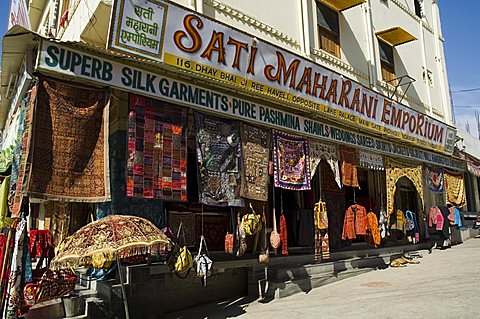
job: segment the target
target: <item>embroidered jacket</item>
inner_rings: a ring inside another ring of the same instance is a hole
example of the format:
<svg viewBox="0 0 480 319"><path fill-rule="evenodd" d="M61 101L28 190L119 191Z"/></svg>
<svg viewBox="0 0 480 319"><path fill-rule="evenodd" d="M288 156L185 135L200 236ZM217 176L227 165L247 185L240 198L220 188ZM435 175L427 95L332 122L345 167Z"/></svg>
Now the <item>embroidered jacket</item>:
<svg viewBox="0 0 480 319"><path fill-rule="evenodd" d="M367 215L365 207L356 204L350 206L346 211L344 222L342 237L343 241L347 238L351 239L355 239L357 235L367 235Z"/></svg>

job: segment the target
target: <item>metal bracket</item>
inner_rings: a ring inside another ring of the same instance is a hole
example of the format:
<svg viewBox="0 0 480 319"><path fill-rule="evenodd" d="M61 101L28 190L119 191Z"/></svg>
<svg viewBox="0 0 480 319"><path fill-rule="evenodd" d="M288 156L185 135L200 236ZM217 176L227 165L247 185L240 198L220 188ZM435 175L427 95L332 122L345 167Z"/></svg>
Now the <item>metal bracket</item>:
<svg viewBox="0 0 480 319"><path fill-rule="evenodd" d="M385 82L391 84L391 82L395 82L396 81L395 89L394 90L389 97L391 100L395 96L397 92L399 87L407 86L405 90L403 90L403 94L397 100L398 103L402 102L406 94L412 83L416 81L416 80L408 75L404 75L388 81Z"/></svg>

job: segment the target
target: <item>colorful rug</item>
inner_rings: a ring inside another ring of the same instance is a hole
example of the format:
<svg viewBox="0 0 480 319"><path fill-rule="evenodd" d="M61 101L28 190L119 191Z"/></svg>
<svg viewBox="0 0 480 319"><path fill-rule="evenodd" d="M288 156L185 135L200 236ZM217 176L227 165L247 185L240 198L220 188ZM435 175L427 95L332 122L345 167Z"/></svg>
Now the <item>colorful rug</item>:
<svg viewBox="0 0 480 319"><path fill-rule="evenodd" d="M444 192L444 176L443 169L441 168L430 167L426 167L426 184L428 185L428 189L432 192L438 193L443 192Z"/></svg>
<svg viewBox="0 0 480 319"><path fill-rule="evenodd" d="M309 148L308 141L302 137L274 130L273 134L274 148L274 165L275 163L274 176L275 186L286 189L297 190L311 190L310 180L309 157Z"/></svg>
<svg viewBox="0 0 480 319"><path fill-rule="evenodd" d="M463 173L459 172L459 173L445 170L446 189L447 195L447 201L458 207L463 207L466 203L466 196L464 180Z"/></svg>
<svg viewBox="0 0 480 319"><path fill-rule="evenodd" d="M99 202L108 200L110 196L109 184L108 147L108 93L107 89L87 88L47 79L41 79L38 86L37 101L34 115L32 160L31 165L31 173L27 191L29 196L33 197L82 202Z"/></svg>
<svg viewBox="0 0 480 319"><path fill-rule="evenodd" d="M342 181L343 185L348 186L355 187L359 187L358 181L357 170L357 162L355 150L346 148L341 148L342 164Z"/></svg>
<svg viewBox="0 0 480 319"><path fill-rule="evenodd" d="M339 168L337 150L335 145L309 141L309 152L310 172L310 176L312 179L316 172L318 166L322 159L326 160L335 176L335 180L339 188L341 188L340 172Z"/></svg>
<svg viewBox="0 0 480 319"><path fill-rule="evenodd" d="M240 196L241 180L241 157L240 126L239 122L214 117L205 115L199 113L195 113L197 137L196 145L197 151L199 178L199 202L207 205L220 206L243 206L243 201Z"/></svg>
<svg viewBox="0 0 480 319"><path fill-rule="evenodd" d="M254 200L264 201L268 201L268 184L270 178L268 174L269 148L269 133L267 130L254 126L242 123L241 128L242 153L243 163L241 191L242 197Z"/></svg>
<svg viewBox="0 0 480 319"><path fill-rule="evenodd" d="M396 183L401 177L405 177L411 180L419 196L420 200L419 206L423 208L424 201L423 192L423 181L422 174L423 172L421 164L417 165L413 165L402 162L396 161L389 158L385 158L386 176L386 199L387 203L386 208L388 216L394 212L394 200L396 189Z"/></svg>
<svg viewBox="0 0 480 319"><path fill-rule="evenodd" d="M127 185L126 190L129 197L161 199L167 201L187 201L187 144L186 140L187 108L176 107L166 103L132 94L130 98L130 103L128 135L128 153L126 173Z"/></svg>

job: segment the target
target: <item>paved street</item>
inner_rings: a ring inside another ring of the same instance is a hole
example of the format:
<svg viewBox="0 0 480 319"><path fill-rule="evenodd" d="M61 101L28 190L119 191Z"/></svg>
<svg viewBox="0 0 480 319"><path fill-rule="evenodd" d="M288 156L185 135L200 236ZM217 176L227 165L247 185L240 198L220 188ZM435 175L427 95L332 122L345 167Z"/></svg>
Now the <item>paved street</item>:
<svg viewBox="0 0 480 319"><path fill-rule="evenodd" d="M299 294L284 299L263 303L255 301L251 303L239 300L221 308L213 305L202 307L192 311L182 313L182 318L227 318L231 317L244 318L290 318L353 318L357 319L368 318L433 318L437 319L442 318L480 318L480 239L476 238L447 250L434 250L431 255L426 251L422 251L423 257L418 265L409 265L405 268L391 268L373 271L319 288L313 290L307 294Z"/></svg>

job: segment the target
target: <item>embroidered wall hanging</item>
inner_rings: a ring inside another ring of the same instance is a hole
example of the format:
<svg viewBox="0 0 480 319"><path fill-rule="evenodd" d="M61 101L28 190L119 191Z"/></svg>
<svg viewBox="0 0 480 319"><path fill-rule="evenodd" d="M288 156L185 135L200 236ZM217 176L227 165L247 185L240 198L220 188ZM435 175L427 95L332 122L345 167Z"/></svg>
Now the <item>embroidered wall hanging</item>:
<svg viewBox="0 0 480 319"><path fill-rule="evenodd" d="M269 131L258 127L242 123L241 128L242 155L243 161L241 192L242 197L254 200L264 201L268 201L268 189L269 177L268 172L269 150Z"/></svg>
<svg viewBox="0 0 480 319"><path fill-rule="evenodd" d="M355 187L359 187L358 181L357 170L357 162L355 150L346 148L341 148L342 164L342 170L341 168L342 176L342 181L343 185L348 186Z"/></svg>
<svg viewBox="0 0 480 319"><path fill-rule="evenodd" d="M441 168L430 167L426 167L426 184L427 184L430 191L434 192L439 193L444 191L444 176L443 169Z"/></svg>
<svg viewBox="0 0 480 319"><path fill-rule="evenodd" d="M466 197L464 180L463 173L460 172L458 173L445 170L446 189L448 202L449 202L458 207L463 207L466 203Z"/></svg>
<svg viewBox="0 0 480 319"><path fill-rule="evenodd" d="M108 154L108 91L104 89L82 87L48 79L40 79L38 87L36 108L34 114L31 171L27 190L28 196L60 200L83 202L101 202L110 199L110 188Z"/></svg>
<svg viewBox="0 0 480 319"><path fill-rule="evenodd" d="M399 162L389 158L385 158L386 176L386 197L387 203L386 208L389 215L393 213L394 205L394 198L396 190L396 183L401 177L405 177L411 180L416 189L421 201L420 205L423 209L424 198L423 196L422 165L413 165L401 162Z"/></svg>
<svg viewBox="0 0 480 319"><path fill-rule="evenodd" d="M321 160L326 160L335 176L335 180L339 188L341 188L340 171L339 166L336 146L334 145L315 142L309 141L309 152L310 172L310 176L312 179L314 175Z"/></svg>
<svg viewBox="0 0 480 319"><path fill-rule="evenodd" d="M362 150L359 150L359 152L360 166L371 169L378 170L383 170L385 169L382 155Z"/></svg>
<svg viewBox="0 0 480 319"><path fill-rule="evenodd" d="M309 152L308 141L302 137L274 130L273 134L274 148L274 165L275 163L274 176L275 186L287 189L298 190L307 190L311 189L310 183L309 156L308 157Z"/></svg>
<svg viewBox="0 0 480 319"><path fill-rule="evenodd" d="M128 137L128 151L126 175L127 184L126 191L128 197L150 198L161 199L167 201L187 201L187 180L186 176L187 164L187 145L186 138L187 108L178 107L156 100L132 94L130 98Z"/></svg>
<svg viewBox="0 0 480 319"><path fill-rule="evenodd" d="M218 206L243 206L243 201L240 196L241 158L240 125L237 121L226 120L219 118L195 113L197 137L197 153L199 177L199 201L204 204Z"/></svg>

